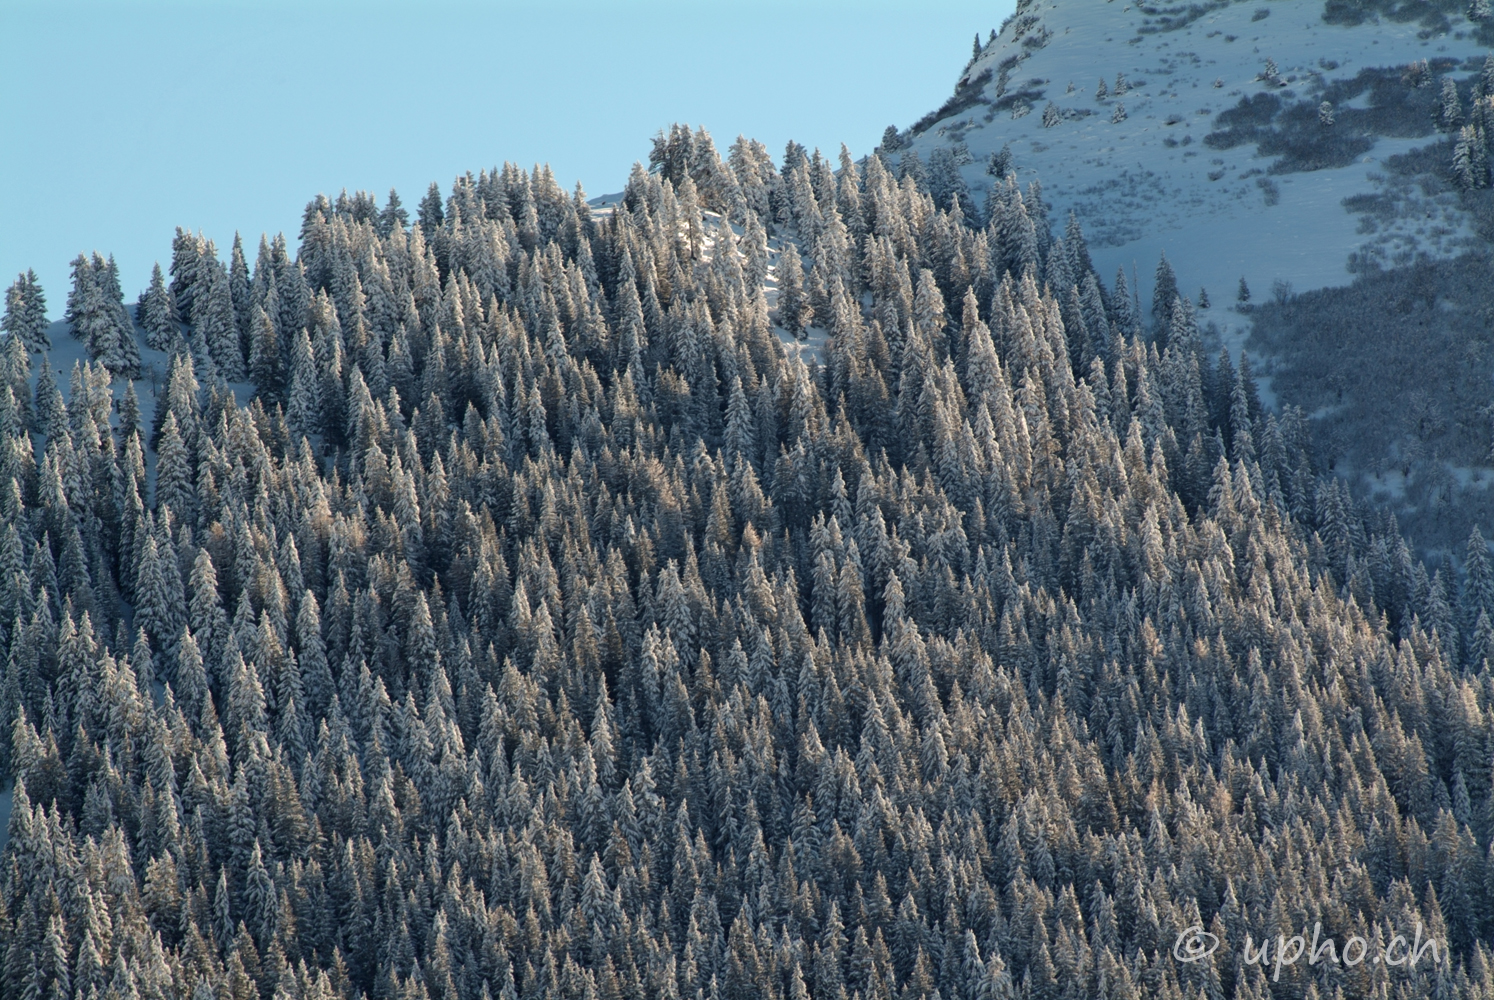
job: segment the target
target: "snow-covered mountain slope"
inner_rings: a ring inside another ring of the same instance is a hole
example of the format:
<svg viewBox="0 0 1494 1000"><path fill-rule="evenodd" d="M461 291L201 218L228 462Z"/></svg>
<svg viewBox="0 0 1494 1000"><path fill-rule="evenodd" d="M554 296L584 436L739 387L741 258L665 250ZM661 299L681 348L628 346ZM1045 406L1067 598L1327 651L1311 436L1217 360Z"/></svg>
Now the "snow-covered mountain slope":
<svg viewBox="0 0 1494 1000"><path fill-rule="evenodd" d="M1487 276L1494 263L1494 193L1454 182L1454 120L1469 121L1476 93L1491 93L1485 62L1494 41L1494 20L1469 21L1463 0L1218 0L1163 6L1117 0L1025 0L964 70L948 103L896 137L894 157L916 150L936 195L962 180L979 207L995 182L990 161L1006 162L1024 185L1036 178L1057 227L1072 209L1085 227L1092 259L1107 279L1123 266L1143 302L1150 302L1156 262L1165 251L1183 294L1212 301L1198 316L1232 351L1249 350L1267 402L1301 407L1311 419L1318 461L1347 480L1359 496L1387 504L1424 552L1459 552L1472 524L1494 524L1494 406L1494 297ZM1250 308L1236 304L1242 277L1253 294Z"/></svg>
<svg viewBox="0 0 1494 1000"><path fill-rule="evenodd" d="M1242 275L1259 300L1276 281L1291 282L1297 291L1349 282L1351 254L1366 254L1389 265L1419 254L1456 255L1472 236L1455 194L1432 196L1387 177L1386 160L1437 140L1427 107L1437 107L1439 71L1462 81L1480 68L1486 51L1468 20L1419 3L1416 20L1400 21L1339 5L1336 20L1362 18L1359 24L1327 23L1322 0L1253 0L1158 7L1118 0L1034 0L1025 2L961 75L951 101L904 134L905 148L916 149L926 164L939 146L951 149L978 204L994 179L986 172L990 155L1008 145L1019 180L1039 177L1056 222L1077 211L1102 274L1136 265L1145 301L1157 256L1165 250L1190 296L1206 287L1215 307L1208 313L1237 345L1246 320L1222 308L1233 302ZM1344 199L1387 195L1396 201L1394 216L1367 223ZM1325 99L1333 101L1333 124L1321 123L1318 108ZM1406 67L1428 60L1423 86Z"/></svg>

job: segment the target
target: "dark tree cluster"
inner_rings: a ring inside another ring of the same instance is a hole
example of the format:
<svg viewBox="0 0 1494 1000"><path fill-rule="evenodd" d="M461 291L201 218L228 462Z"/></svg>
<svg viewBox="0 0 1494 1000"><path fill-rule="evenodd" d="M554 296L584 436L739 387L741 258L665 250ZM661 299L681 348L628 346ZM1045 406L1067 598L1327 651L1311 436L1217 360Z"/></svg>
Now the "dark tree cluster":
<svg viewBox="0 0 1494 1000"><path fill-rule="evenodd" d="M140 355L132 318L124 305L117 267L112 255L106 260L95 252L91 257L81 254L72 262L73 285L67 301L64 317L76 338L84 343L90 357L104 365L109 372L131 378L140 375Z"/></svg>
<svg viewBox="0 0 1494 1000"><path fill-rule="evenodd" d="M1442 130L1454 133L1451 170L1456 181L1465 188L1486 188L1491 183L1491 151L1494 147L1494 56L1486 60L1482 72L1472 80L1468 112L1465 116L1457 85L1451 80L1445 78L1437 123Z"/></svg>
<svg viewBox="0 0 1494 1000"><path fill-rule="evenodd" d="M0 319L0 328L13 337L19 339L29 351L45 351L51 346L47 331L48 326L45 297L34 270L29 270L17 277L16 281L7 289L4 315Z"/></svg>
<svg viewBox="0 0 1494 1000"><path fill-rule="evenodd" d="M777 166L760 144L738 139L723 161L703 131L664 134L614 210L595 213L548 172L505 166L428 193L416 216L362 194L310 203L295 256L282 238L222 263L211 243L181 231L134 317L174 361L149 419L128 384L116 402L108 340L119 298L108 262L80 258L75 326L102 346L63 393L14 335L0 352L0 757L15 798L0 873L0 996L225 1000L998 1000L1487 997L1493 995L1494 566L1475 534L1462 584L1415 561L1393 523L1356 506L1341 483L1314 474L1301 412L1265 413L1246 362L1207 358L1187 299L1157 299L1153 327L1122 276L1102 284L1076 221L1054 233L1038 188L999 183L980 218L945 178L937 201L916 162L830 161L793 144ZM1452 949L1441 965L1265 968L1244 964L1244 938L1301 932L1386 940L1418 924ZM1178 964L1173 941L1196 924L1225 940L1209 961ZM825 330L822 364L784 352L778 333Z"/></svg>

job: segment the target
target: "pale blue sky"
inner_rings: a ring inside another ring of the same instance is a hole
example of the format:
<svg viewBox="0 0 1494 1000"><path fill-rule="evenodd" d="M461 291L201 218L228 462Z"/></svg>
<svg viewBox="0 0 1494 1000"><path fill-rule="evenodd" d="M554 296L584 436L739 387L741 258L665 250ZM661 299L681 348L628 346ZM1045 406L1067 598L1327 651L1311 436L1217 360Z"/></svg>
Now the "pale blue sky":
<svg viewBox="0 0 1494 1000"><path fill-rule="evenodd" d="M843 140L858 157L873 148L888 123L904 127L947 99L978 31L984 38L1012 10L1012 0L811 0L747 3L583 2L352 3L323 0L254 3L0 0L0 90L5 116L0 151L0 288L27 266L38 271L54 318L65 303L69 261L82 250L116 254L128 302L146 283L153 260L167 264L175 225L200 229L225 252L239 229L251 254L261 232L284 230L293 243L303 206L317 193L371 189L381 200L393 185L411 210L433 179L447 192L452 176L511 160L527 167L546 160L567 189L579 180L592 196L621 189L633 161L646 158L651 134L675 120L708 127L723 150L739 132L762 139L778 158L789 138L834 154Z"/></svg>

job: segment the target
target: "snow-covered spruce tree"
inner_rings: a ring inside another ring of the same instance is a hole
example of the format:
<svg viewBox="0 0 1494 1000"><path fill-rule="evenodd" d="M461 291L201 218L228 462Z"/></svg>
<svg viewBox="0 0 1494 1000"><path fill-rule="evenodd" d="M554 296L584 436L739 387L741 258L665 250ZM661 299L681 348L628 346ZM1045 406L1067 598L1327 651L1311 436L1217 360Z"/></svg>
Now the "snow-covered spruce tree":
<svg viewBox="0 0 1494 1000"><path fill-rule="evenodd" d="M1483 139L1475 126L1469 125L1460 129L1454 144L1452 163L1453 175L1461 186L1468 189L1481 188L1488 185L1488 168L1483 162Z"/></svg>
<svg viewBox="0 0 1494 1000"><path fill-rule="evenodd" d="M1460 186L1466 189L1471 189L1479 186L1473 168L1472 148L1475 134L1473 128L1465 126L1459 133L1454 143L1451 165L1452 174Z"/></svg>
<svg viewBox="0 0 1494 1000"><path fill-rule="evenodd" d="M238 329L235 318L228 276L215 256L205 255L199 263L199 281L194 293L194 336L205 346L218 374L227 382L239 382L245 379L244 361Z"/></svg>
<svg viewBox="0 0 1494 1000"><path fill-rule="evenodd" d="M939 146L930 154L929 169L929 192L936 206L946 210L950 208L952 198L958 199L962 211L970 211L974 205L954 153L948 146Z"/></svg>
<svg viewBox="0 0 1494 1000"><path fill-rule="evenodd" d="M1136 336L1140 317L1132 306L1133 300L1123 266L1117 269L1111 297L1114 325L1122 338Z"/></svg>
<svg viewBox="0 0 1494 1000"><path fill-rule="evenodd" d="M1127 114L1124 104L1120 102L1116 102L1113 109L1111 120L1111 124L1117 124L1126 120Z"/></svg>
<svg viewBox="0 0 1494 1000"><path fill-rule="evenodd" d="M156 449L158 458L155 497L156 506L166 505L180 518L186 519L186 523L193 523L196 514L195 489L191 458L175 415L168 410Z"/></svg>
<svg viewBox="0 0 1494 1000"><path fill-rule="evenodd" d="M1440 131L1455 132L1463 125L1463 109L1456 82L1450 77L1444 77L1442 86L1441 97L1437 115L1437 126Z"/></svg>
<svg viewBox="0 0 1494 1000"><path fill-rule="evenodd" d="M1003 182L1012 169L1013 161L1010 143L1004 143L1001 150L991 153L988 159L986 167L986 174Z"/></svg>
<svg viewBox="0 0 1494 1000"><path fill-rule="evenodd" d="M249 269L244 255L241 235L235 231L230 257L229 274L229 288L237 327L246 350L250 338L253 318L252 312L256 304L253 300Z"/></svg>
<svg viewBox="0 0 1494 1000"><path fill-rule="evenodd" d="M384 207L379 213L376 230L380 237L387 240L395 232L402 232L407 228L409 219L408 214L403 206L396 190L391 188Z"/></svg>
<svg viewBox="0 0 1494 1000"><path fill-rule="evenodd" d="M924 162L916 149L908 149L898 157L898 180L911 178L915 186L920 190L927 190L927 175Z"/></svg>
<svg viewBox="0 0 1494 1000"><path fill-rule="evenodd" d="M176 322L173 300L166 287L161 268L158 261L153 267L149 285L141 296L137 309L137 317L145 332L147 346L155 350L172 352L180 348L181 336Z"/></svg>
<svg viewBox="0 0 1494 1000"><path fill-rule="evenodd" d="M311 435L320 432L320 416L319 387L316 364L310 340L306 331L303 327L295 335L290 354L290 382L286 403L286 417L291 430L296 434Z"/></svg>
<svg viewBox="0 0 1494 1000"><path fill-rule="evenodd" d="M802 262L796 246L792 243L786 242L780 252L776 273L778 290L777 309L779 323L794 336L799 337L812 317L811 305L805 292Z"/></svg>
<svg viewBox="0 0 1494 1000"><path fill-rule="evenodd" d="M64 317L71 327L73 335L83 342L90 357L103 363L112 371L133 376L139 371L139 356L130 319L123 305L116 270L111 259L106 261L99 255L80 254L72 263L72 287L68 297Z"/></svg>
<svg viewBox="0 0 1494 1000"><path fill-rule="evenodd" d="M134 591L137 621L152 639L155 649L170 650L185 623L186 613L184 595L174 553L170 546L163 552L152 526L153 518L148 514L141 529L142 537L136 549L139 553Z"/></svg>
<svg viewBox="0 0 1494 1000"><path fill-rule="evenodd" d="M204 252L204 242L201 237L178 226L172 244L172 259L169 269L171 280L169 287L173 302L174 315L183 323L193 324L194 293L197 286L199 262Z"/></svg>
<svg viewBox="0 0 1494 1000"><path fill-rule="evenodd" d="M17 276L16 281L7 289L3 317L0 321L0 328L17 338L30 352L41 352L50 349L51 345L47 330L45 297L34 270L29 270Z"/></svg>
<svg viewBox="0 0 1494 1000"><path fill-rule="evenodd" d="M1180 296L1175 274L1171 265L1163 251L1160 256L1154 277L1152 304L1152 318L1164 337L1172 309L1173 300Z"/></svg>
<svg viewBox="0 0 1494 1000"><path fill-rule="evenodd" d="M97 287L92 261L87 254L80 253L71 263L71 285L64 309L64 321L70 326L73 336L81 340L89 347L92 355L92 329L102 321L102 299Z"/></svg>
<svg viewBox="0 0 1494 1000"><path fill-rule="evenodd" d="M98 358L110 371L128 378L137 378L140 372L139 346L134 327L134 321L123 302L123 293L119 281L117 265L112 254L105 261L95 255L95 272L109 321L110 331L106 336L103 354Z"/></svg>
<svg viewBox="0 0 1494 1000"><path fill-rule="evenodd" d="M758 455L755 426L755 419L739 376L734 376L729 389L725 428L722 442L725 455L730 459L756 463Z"/></svg>
<svg viewBox="0 0 1494 1000"><path fill-rule="evenodd" d="M282 353L274 323L261 306L254 305L250 328L250 357L247 377L268 400L279 400L285 387Z"/></svg>
<svg viewBox="0 0 1494 1000"><path fill-rule="evenodd" d="M426 194L419 203L417 211L418 224L428 245L434 236L435 237L444 217L444 210L439 186L432 181Z"/></svg>

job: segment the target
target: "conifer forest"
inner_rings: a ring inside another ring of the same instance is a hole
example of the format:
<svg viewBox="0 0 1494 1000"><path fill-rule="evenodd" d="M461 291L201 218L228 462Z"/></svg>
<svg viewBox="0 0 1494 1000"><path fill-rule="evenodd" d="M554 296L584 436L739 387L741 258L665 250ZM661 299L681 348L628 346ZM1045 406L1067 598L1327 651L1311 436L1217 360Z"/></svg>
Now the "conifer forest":
<svg viewBox="0 0 1494 1000"><path fill-rule="evenodd" d="M1247 355L1218 354L1164 256L1145 304L1125 274L1097 274L1077 218L1050 218L1041 187L1007 174L978 202L949 163L885 145L863 161L737 139L723 155L705 130L673 126L607 205L562 190L547 167L502 166L431 188L413 211L362 192L308 203L299 236L220 248L181 228L140 298L127 304L112 257L80 253L65 291L23 274L6 294L0 369L0 780L11 800L0 874L0 996L38 1000L1473 1000L1494 997L1494 563L1477 528L1454 566L1428 568L1396 524L1315 461L1303 412L1263 406ZM1373 962L1282 962L1276 944L1317 927L1340 944L1359 934ZM1378 959L1397 934L1440 944L1414 967ZM1175 943L1191 927L1221 943L1203 960L1182 960ZM81 361L60 375L55 360L71 340Z"/></svg>

